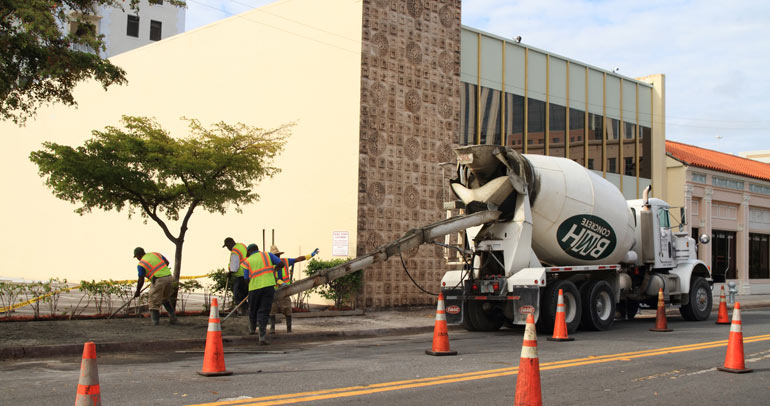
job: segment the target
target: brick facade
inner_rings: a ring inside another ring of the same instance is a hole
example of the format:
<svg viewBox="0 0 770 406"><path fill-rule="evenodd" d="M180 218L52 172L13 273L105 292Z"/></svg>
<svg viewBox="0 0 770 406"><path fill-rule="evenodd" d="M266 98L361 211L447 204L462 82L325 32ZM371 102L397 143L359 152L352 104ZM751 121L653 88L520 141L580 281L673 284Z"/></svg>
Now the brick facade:
<svg viewBox="0 0 770 406"><path fill-rule="evenodd" d="M461 22L459 0L364 0L363 13L361 74L361 105L357 242L356 255L363 255L417 227L432 223L443 218L442 204L444 187L439 163L453 161L452 148L457 145L459 130L460 89L459 70ZM365 269L364 289L359 305L370 307L384 307L435 303L435 298L419 291L408 279L398 258ZM408 269L417 282L429 291L436 292L445 269L443 250L433 245L424 245L403 255Z"/></svg>

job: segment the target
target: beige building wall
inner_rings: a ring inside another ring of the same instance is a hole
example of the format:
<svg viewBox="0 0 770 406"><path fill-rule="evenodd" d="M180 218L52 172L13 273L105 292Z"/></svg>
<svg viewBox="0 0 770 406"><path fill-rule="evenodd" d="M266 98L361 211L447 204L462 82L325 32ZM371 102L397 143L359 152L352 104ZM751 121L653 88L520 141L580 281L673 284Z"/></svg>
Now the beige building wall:
<svg viewBox="0 0 770 406"><path fill-rule="evenodd" d="M262 229L267 229L267 245L275 229L275 241L288 257L306 254L318 246L321 258L331 259L333 231L349 233L348 255L354 256L356 248L361 74L362 2L343 0L295 0L278 2L117 56L111 60L128 72L129 85L105 91L93 82L78 86L75 96L81 106L77 110L57 105L41 109L36 119L23 128L0 122L1 180L6 196L0 203L3 231L0 242L3 261L0 276L34 279L56 276L75 281L83 279L136 279L136 260L132 258L132 250L137 244L173 259L173 246L154 222L143 223L138 216L128 220L126 213L96 212L81 217L72 212L77 206L54 198L27 157L45 141L78 146L90 137L90 131L118 124L122 114L152 116L175 135L186 134L186 124L178 119L182 116L197 118L208 124L220 121L244 123L265 128L296 121L292 136L277 163L284 171L257 186L262 200L244 208L242 215L231 209L225 216L196 211L190 222L184 249L182 275L201 275L226 265L228 256L221 242L228 235L239 241L262 243ZM171 223L171 229L177 232L179 223Z"/></svg>
<svg viewBox="0 0 770 406"><path fill-rule="evenodd" d="M665 74L654 74L636 79L652 84L653 88L652 98L652 132L653 136L651 149L652 169L652 174L651 183L653 186L652 195L668 201L666 181L666 166L665 162L666 158L665 143L665 114L666 110L665 103Z"/></svg>

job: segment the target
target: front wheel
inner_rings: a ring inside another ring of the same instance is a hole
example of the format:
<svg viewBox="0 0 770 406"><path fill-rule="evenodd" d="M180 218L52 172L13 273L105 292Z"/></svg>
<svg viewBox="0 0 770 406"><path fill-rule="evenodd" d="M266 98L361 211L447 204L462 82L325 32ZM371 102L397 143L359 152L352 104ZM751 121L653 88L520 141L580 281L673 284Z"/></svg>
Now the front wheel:
<svg viewBox="0 0 770 406"><path fill-rule="evenodd" d="M583 313L581 321L581 327L586 330L602 331L607 329L613 324L615 316L615 297L611 287L607 281L588 281L581 286L580 293L582 300Z"/></svg>
<svg viewBox="0 0 770 406"><path fill-rule="evenodd" d="M695 277L692 282L690 288L688 304L680 307L680 313L685 320L692 321L701 321L709 319L713 304L712 293L708 283L703 277Z"/></svg>

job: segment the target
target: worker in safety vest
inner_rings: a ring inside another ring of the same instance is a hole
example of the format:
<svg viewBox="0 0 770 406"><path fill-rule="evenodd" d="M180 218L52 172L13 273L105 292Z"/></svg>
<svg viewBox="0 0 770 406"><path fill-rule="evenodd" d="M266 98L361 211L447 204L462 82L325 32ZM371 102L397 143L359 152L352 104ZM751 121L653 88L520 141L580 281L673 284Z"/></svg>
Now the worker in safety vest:
<svg viewBox="0 0 770 406"><path fill-rule="evenodd" d="M276 256L268 252L260 252L259 247L255 244L250 244L247 248L247 258L240 264L244 271L244 279L248 280L249 288L248 298L249 306L249 330L252 335L255 330L258 323L259 329L259 344L264 345L269 344L266 334L266 330L269 313L271 308L275 290L276 280L276 269L280 269L284 266Z"/></svg>
<svg viewBox="0 0 770 406"><path fill-rule="evenodd" d="M277 271L277 277L275 291L291 284L293 280L293 268L295 263L310 259L318 253L318 248L309 254L295 258L280 258L283 252L278 249L276 245L271 245L270 252L280 259L283 264L282 270ZM281 313L285 316L287 333L291 333L292 317L292 305L290 296L287 295L278 300L274 300L272 306L270 314L270 332L274 334L275 330L276 314Z"/></svg>
<svg viewBox="0 0 770 406"><path fill-rule="evenodd" d="M242 243L236 243L234 239L228 236L224 241L224 246L230 252L229 271L231 276L234 276L232 286L233 300L233 304L237 306L243 300L248 296L248 286L247 282L243 277L244 275L243 270L240 266L241 262L247 257L247 246ZM239 309L240 314L246 314L248 307L242 305Z"/></svg>
<svg viewBox="0 0 770 406"><path fill-rule="evenodd" d="M139 262L137 268L138 274L137 287L134 297L139 297L146 277L150 281L151 285L149 296L149 309L152 322L153 325L158 325L160 316L159 310L162 303L168 313L170 320L170 324L176 324L177 320L173 306L171 304L170 299L174 289L174 280L168 267L169 261L161 254L156 252L146 253L142 247L138 247L134 249L134 256Z"/></svg>

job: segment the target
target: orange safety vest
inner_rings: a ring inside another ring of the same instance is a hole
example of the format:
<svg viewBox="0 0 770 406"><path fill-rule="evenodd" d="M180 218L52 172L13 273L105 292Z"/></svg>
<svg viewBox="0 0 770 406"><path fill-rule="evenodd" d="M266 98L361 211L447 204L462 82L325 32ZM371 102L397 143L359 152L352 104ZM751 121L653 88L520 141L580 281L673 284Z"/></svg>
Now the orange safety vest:
<svg viewBox="0 0 770 406"><path fill-rule="evenodd" d="M153 252L145 254L139 262L139 265L144 268L146 272L145 277L151 281L154 276L158 278L171 275L171 272L160 253Z"/></svg>
<svg viewBox="0 0 770 406"><path fill-rule="evenodd" d="M277 291L280 287L280 285L284 284L288 285L291 284L291 271L288 258L281 258L281 260L284 264L284 267L281 269L276 271L277 276L276 279L277 283L275 287Z"/></svg>

